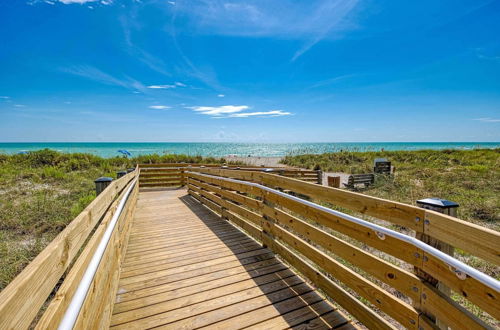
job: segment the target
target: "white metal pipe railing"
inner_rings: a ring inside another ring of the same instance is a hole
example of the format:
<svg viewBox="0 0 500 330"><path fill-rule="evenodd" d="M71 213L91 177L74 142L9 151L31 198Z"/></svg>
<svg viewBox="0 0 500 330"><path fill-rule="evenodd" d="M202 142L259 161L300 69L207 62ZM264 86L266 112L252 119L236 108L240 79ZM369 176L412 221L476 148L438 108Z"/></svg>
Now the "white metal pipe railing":
<svg viewBox="0 0 500 330"><path fill-rule="evenodd" d="M500 293L500 281L491 277L439 250L415 238L364 220L314 203L265 186L257 183L195 172L187 172L211 178L219 179L225 181L256 187L294 201L341 218L350 222L358 224L374 231L380 239L384 239L385 235L404 241L414 246L435 257L448 265L453 272L461 279L465 279L465 274Z"/></svg>
<svg viewBox="0 0 500 330"><path fill-rule="evenodd" d="M128 187L109 223L99 244L81 280L77 289L72 298L71 302L66 311L58 327L59 330L68 330L73 329L90 287L106 248L127 200L137 181L137 176Z"/></svg>

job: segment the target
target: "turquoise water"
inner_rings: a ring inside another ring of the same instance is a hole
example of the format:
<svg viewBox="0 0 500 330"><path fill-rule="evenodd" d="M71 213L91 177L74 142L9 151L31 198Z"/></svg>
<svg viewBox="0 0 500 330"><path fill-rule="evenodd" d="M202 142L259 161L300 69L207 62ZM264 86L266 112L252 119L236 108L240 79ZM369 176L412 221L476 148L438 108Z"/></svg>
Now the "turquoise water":
<svg viewBox="0 0 500 330"><path fill-rule="evenodd" d="M281 156L308 153L315 153L336 152L341 150L362 151L398 150L447 149L500 148L500 142L420 142L416 143L408 142L401 142L351 143L124 143L117 142L109 143L90 143L80 142L78 143L0 143L0 153L15 154L20 152L37 150L48 148L62 152L78 152L89 153L105 157L110 157L122 155L116 151L123 148L128 151L134 156L148 154L163 154L168 153L219 157L223 157L231 154L239 156Z"/></svg>

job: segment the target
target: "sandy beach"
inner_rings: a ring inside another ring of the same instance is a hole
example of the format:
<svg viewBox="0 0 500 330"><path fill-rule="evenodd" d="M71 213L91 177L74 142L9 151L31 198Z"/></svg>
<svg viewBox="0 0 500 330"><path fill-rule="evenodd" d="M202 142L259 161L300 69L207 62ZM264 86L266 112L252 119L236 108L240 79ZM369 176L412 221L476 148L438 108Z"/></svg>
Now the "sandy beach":
<svg viewBox="0 0 500 330"><path fill-rule="evenodd" d="M225 159L229 162L242 162L248 165L268 167L286 167L286 165L282 164L280 164L280 161L284 158L282 157L264 157L250 156L246 157L234 156L226 156Z"/></svg>
<svg viewBox="0 0 500 330"><path fill-rule="evenodd" d="M288 167L280 162L284 157L262 157L252 156L246 157L230 156L225 157L226 161L231 162L231 161L236 162L242 162L248 165L268 167ZM328 176L340 176L341 184L342 188L348 181L349 174L344 173L340 172L324 172L323 175L322 185L328 185L327 181Z"/></svg>

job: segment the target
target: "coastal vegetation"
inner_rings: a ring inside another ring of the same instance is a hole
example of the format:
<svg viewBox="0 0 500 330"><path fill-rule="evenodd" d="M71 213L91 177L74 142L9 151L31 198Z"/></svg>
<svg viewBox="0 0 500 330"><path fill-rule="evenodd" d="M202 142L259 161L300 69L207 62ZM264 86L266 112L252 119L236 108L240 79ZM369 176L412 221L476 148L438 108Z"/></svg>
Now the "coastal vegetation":
<svg viewBox="0 0 500 330"><path fill-rule="evenodd" d="M458 217L471 222L497 230L500 230L500 149L496 149L447 150L393 151L367 152L345 151L334 153L297 155L285 157L281 162L287 165L311 169L320 169L325 172L341 172L350 174L369 173L373 172L373 163L376 158L387 158L395 168L394 176L377 175L375 184L361 190L361 193L414 205L418 199L436 197L450 200L459 204Z"/></svg>
<svg viewBox="0 0 500 330"><path fill-rule="evenodd" d="M133 167L138 163L174 163L178 162L223 164L226 160L219 158L208 158L179 155L152 155L129 158L121 157L105 158L83 153L66 154L46 149L17 155L0 155L0 291L80 212L95 198L94 181L99 176L115 177L117 171ZM442 150L367 152L347 151L318 155L310 154L285 157L282 162L287 165L312 169L320 169L325 172L368 173L373 171L373 159L378 158L388 158L396 168L394 176L378 175L374 184L360 191L370 195L411 204L420 198L437 197L451 200L460 204L458 216L462 219L498 230L500 217L500 149L479 149L475 150ZM499 278L498 269L493 265L459 252L459 258L491 276ZM465 305L488 323L493 324L493 320L458 295L453 295L454 299Z"/></svg>
<svg viewBox="0 0 500 330"><path fill-rule="evenodd" d="M117 157L111 158L103 158L89 154L74 153L68 154L46 149L17 155L0 155L0 290L2 290L60 231L95 198L94 179L103 176L116 177L116 171L133 167L138 163L172 163L177 162L202 163L223 163L224 159L179 155L151 155L132 158Z"/></svg>

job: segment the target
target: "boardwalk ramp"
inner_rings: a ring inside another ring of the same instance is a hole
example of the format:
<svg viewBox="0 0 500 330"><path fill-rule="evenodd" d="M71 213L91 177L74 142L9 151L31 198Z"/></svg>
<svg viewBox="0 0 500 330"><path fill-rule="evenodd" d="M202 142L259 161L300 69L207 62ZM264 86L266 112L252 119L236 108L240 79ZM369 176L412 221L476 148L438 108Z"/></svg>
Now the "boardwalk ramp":
<svg viewBox="0 0 500 330"><path fill-rule="evenodd" d="M372 329L482 329L497 326L500 319L500 281L473 267L479 262L496 267L500 265L500 233L435 211L317 184L322 173L302 170L247 168L182 163L178 164L145 164L113 182L101 193L0 293L0 329L139 329L160 328L183 329L213 328L224 329L350 329L362 326Z"/></svg>

